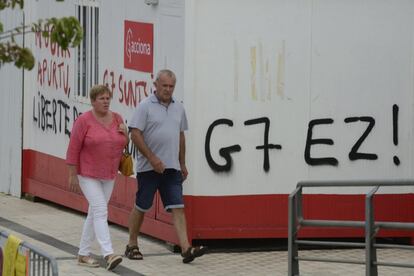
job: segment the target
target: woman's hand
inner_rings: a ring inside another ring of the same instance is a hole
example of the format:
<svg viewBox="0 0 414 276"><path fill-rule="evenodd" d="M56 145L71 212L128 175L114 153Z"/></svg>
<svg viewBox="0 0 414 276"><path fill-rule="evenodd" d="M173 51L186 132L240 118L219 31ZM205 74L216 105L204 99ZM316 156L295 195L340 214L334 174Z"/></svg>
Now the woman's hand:
<svg viewBox="0 0 414 276"><path fill-rule="evenodd" d="M124 134L125 135L127 135L127 128L125 124L124 123L120 123L122 124L119 124L118 129L118 131Z"/></svg>
<svg viewBox="0 0 414 276"><path fill-rule="evenodd" d="M69 187L70 191L80 194L81 192L80 186L79 183L78 177L79 176L70 174L69 177Z"/></svg>
<svg viewBox="0 0 414 276"><path fill-rule="evenodd" d="M127 143L129 143L129 139L128 134L127 127L124 123L120 123L122 124L119 124L118 128L118 132L123 133L127 140Z"/></svg>
<svg viewBox="0 0 414 276"><path fill-rule="evenodd" d="M69 190L76 193L80 194L81 192L81 190L79 184L79 180L77 174L77 170L76 165L68 165L69 173Z"/></svg>

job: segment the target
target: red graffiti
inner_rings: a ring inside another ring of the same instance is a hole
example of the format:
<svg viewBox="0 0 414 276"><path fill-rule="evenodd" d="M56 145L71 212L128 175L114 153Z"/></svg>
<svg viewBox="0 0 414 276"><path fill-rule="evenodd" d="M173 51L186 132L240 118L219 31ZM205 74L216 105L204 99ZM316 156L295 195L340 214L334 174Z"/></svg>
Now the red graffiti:
<svg viewBox="0 0 414 276"><path fill-rule="evenodd" d="M35 36L35 44L39 49L46 48L44 49L49 49L50 51L51 56L53 56L65 58L69 58L71 57L69 49L64 50L55 42L51 42L50 36L48 37L43 37L41 33L36 31ZM48 32L48 27L46 29Z"/></svg>
<svg viewBox="0 0 414 276"><path fill-rule="evenodd" d="M47 86L54 89L58 90L63 89L64 93L69 96L71 88L69 82L69 65L62 62L57 62L53 60L48 61L45 57L42 62L38 62L38 68L37 81L39 85L44 87Z"/></svg>
<svg viewBox="0 0 414 276"><path fill-rule="evenodd" d="M48 87L57 90L64 90L65 95L69 96L71 89L69 81L69 73L70 71L69 64L66 60L70 60L71 57L69 49L64 50L56 43L51 41L51 37L45 37L39 32L35 32L35 44L38 49L41 50L38 57L39 62L38 63L37 78L37 82L40 86L44 87ZM46 26L46 31L49 32L48 26ZM47 56L42 59L41 56Z"/></svg>
<svg viewBox="0 0 414 276"><path fill-rule="evenodd" d="M147 81L139 80L126 80L122 74L119 74L116 78L116 74L114 71L110 71L106 69L103 75L103 84L110 88L113 96L115 96L115 93L118 94L118 101L126 105L127 106L136 107L138 103L142 101L144 98L148 97L147 85Z"/></svg>

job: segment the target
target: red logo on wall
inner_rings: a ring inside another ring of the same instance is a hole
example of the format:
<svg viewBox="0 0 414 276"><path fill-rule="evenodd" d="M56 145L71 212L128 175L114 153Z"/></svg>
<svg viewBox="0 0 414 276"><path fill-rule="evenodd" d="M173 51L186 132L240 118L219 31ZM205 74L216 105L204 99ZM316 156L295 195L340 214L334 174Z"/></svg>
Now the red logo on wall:
<svg viewBox="0 0 414 276"><path fill-rule="evenodd" d="M124 21L124 67L126 68L144 72L153 73L153 24L129 21Z"/></svg>

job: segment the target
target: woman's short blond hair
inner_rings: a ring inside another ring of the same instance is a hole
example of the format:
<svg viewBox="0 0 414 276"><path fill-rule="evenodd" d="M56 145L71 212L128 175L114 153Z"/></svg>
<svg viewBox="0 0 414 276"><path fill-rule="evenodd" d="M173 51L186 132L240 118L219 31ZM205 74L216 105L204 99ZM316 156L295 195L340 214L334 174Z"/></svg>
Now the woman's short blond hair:
<svg viewBox="0 0 414 276"><path fill-rule="evenodd" d="M97 96L103 94L108 93L111 98L112 96L112 94L108 87L105 85L98 84L100 85L95 85L90 89L89 96L92 101L96 100Z"/></svg>

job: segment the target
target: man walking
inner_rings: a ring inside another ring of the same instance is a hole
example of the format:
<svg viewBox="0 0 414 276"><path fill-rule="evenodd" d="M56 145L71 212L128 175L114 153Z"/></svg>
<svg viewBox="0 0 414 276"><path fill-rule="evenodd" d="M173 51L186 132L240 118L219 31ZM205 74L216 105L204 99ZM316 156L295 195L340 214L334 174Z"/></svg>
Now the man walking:
<svg viewBox="0 0 414 276"><path fill-rule="evenodd" d="M206 252L206 247L192 247L188 240L182 188L182 183L186 178L188 174L185 161L185 137L184 132L188 127L185 111L183 106L172 97L176 82L176 76L172 71L165 69L158 72L154 84L156 89L155 93L141 102L136 109L130 122L131 136L132 141L139 150L137 158L137 176L138 188L135 205L129 217L129 241L124 255L130 259L143 259L143 255L139 250L137 239L146 212L151 208L154 196L157 190L159 191L165 210L172 213L174 227L177 233L182 252L183 262L188 263L201 256Z"/></svg>

